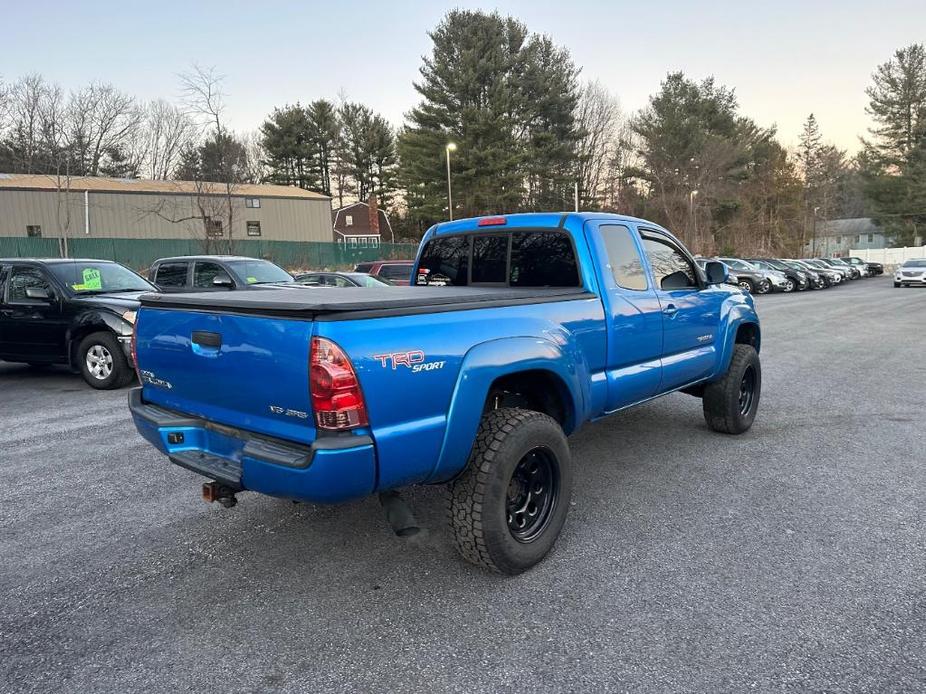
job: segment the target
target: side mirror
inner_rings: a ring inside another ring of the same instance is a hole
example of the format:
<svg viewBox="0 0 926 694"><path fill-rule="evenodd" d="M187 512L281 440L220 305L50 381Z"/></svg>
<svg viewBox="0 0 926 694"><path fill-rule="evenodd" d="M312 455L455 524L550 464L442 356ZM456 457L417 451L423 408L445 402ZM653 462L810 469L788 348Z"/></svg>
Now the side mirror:
<svg viewBox="0 0 926 694"><path fill-rule="evenodd" d="M25 289L26 298L48 302L52 301L52 297L48 289L44 287L29 287Z"/></svg>
<svg viewBox="0 0 926 694"><path fill-rule="evenodd" d="M724 263L717 261L710 261L705 264L705 273L707 277L707 281L709 285L723 284L727 282L729 275L729 269Z"/></svg>
<svg viewBox="0 0 926 694"><path fill-rule="evenodd" d="M229 275L223 273L215 276L212 282L213 288L235 289L235 286L234 282Z"/></svg>

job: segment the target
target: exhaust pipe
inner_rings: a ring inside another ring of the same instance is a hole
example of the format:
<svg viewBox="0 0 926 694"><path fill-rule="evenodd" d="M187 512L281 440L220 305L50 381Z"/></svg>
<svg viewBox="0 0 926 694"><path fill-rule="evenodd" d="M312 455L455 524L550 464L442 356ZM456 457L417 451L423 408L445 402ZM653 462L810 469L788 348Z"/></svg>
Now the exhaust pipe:
<svg viewBox="0 0 926 694"><path fill-rule="evenodd" d="M387 521L394 532L399 537L410 537L418 534L421 530L412 512L410 507L397 491L387 491L379 494L379 500L385 512Z"/></svg>

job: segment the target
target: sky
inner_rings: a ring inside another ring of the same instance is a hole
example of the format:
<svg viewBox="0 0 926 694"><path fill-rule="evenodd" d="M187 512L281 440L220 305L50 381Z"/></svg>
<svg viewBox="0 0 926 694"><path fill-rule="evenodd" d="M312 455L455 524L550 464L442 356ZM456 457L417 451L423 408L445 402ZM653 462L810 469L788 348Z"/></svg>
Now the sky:
<svg viewBox="0 0 926 694"><path fill-rule="evenodd" d="M340 96L369 105L398 126L419 98L413 87L423 56L431 52L428 32L454 7L496 10L519 18L533 32L549 34L559 45L568 48L584 79L598 81L616 95L627 114L644 106L669 71L681 70L694 79L710 76L736 90L742 112L764 126L777 126L781 141L788 147L796 146L803 121L813 111L826 140L854 153L871 122L865 111L872 71L902 46L926 41L926 0L810 0L685 2L672 0L594 2L590 0L510 2L414 2L407 0L316 2L175 0L65 3L54 0L28 3L0 0L1 78L8 82L34 71L71 89L93 80L108 82L140 98L179 98L178 75L194 63L215 67L225 78L229 122L238 132L255 130L274 106Z"/></svg>

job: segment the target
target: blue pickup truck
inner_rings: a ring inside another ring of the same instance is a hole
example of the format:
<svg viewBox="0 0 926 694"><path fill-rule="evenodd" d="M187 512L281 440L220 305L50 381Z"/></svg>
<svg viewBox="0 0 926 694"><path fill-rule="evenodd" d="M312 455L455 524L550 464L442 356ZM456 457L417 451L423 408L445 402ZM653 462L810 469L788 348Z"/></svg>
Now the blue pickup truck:
<svg viewBox="0 0 926 694"><path fill-rule="evenodd" d="M755 418L761 390L760 326L751 296L726 283L727 267L713 261L700 268L682 244L665 229L640 219L599 213L542 213L468 219L434 225L423 238L408 287L145 295L137 315L134 346L141 387L130 392L130 406L138 431L173 462L207 477L203 497L233 506L236 493L246 490L311 502L334 503L417 484L449 485L449 520L460 553L471 562L498 572L517 575L545 557L566 521L574 472L566 437L583 424L676 390L701 398L708 427L733 435L747 431Z"/></svg>

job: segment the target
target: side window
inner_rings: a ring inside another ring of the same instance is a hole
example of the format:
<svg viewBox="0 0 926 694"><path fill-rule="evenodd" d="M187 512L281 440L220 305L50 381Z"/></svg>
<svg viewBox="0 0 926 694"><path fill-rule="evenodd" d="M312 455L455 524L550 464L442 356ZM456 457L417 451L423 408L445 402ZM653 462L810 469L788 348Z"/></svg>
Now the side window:
<svg viewBox="0 0 926 694"><path fill-rule="evenodd" d="M20 302L28 303L32 301L26 294L26 290L32 288L44 288L51 294L52 290L50 285L39 269L28 267L14 267L9 280L7 298L9 303Z"/></svg>
<svg viewBox="0 0 926 694"><path fill-rule="evenodd" d="M424 285L433 283L450 286L463 286L468 285L469 237L456 236L452 237L435 238L429 241L422 254L416 284ZM420 272L425 269L429 272Z"/></svg>
<svg viewBox="0 0 926 694"><path fill-rule="evenodd" d="M188 263L163 263L158 268L154 280L155 284L161 287L186 287Z"/></svg>
<svg viewBox="0 0 926 694"><path fill-rule="evenodd" d="M674 290L698 287L695 270L685 255L667 240L663 240L648 236L643 236L643 246L652 269L656 286L664 290Z"/></svg>
<svg viewBox="0 0 926 694"><path fill-rule="evenodd" d="M330 277L331 282L331 286L340 287L353 287L354 285L346 279L340 276L335 275Z"/></svg>
<svg viewBox="0 0 926 694"><path fill-rule="evenodd" d="M579 279L576 258L569 238L565 233L534 231L532 232L514 232L511 236L511 259L509 277L510 286L529 287L578 287Z"/></svg>
<svg viewBox="0 0 926 694"><path fill-rule="evenodd" d="M495 283L504 284L506 279L508 248L508 237L504 235L494 235L490 236L477 236L473 238L472 263L471 277L473 283Z"/></svg>
<svg viewBox="0 0 926 694"><path fill-rule="evenodd" d="M219 264L212 262L195 262L194 269L193 286L197 288L212 288L214 279L219 275L229 275Z"/></svg>
<svg viewBox="0 0 926 694"><path fill-rule="evenodd" d="M386 279L409 279L411 272L411 266L403 264L401 265L384 265L381 269L379 274Z"/></svg>
<svg viewBox="0 0 926 694"><path fill-rule="evenodd" d="M647 286L647 281L641 258L630 229L623 225L601 225L600 230L605 246L611 270L615 283L622 288L634 290L645 290Z"/></svg>

